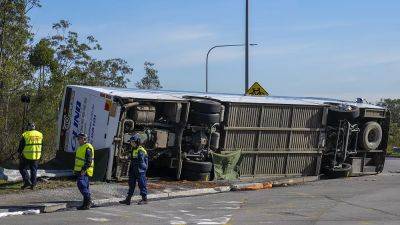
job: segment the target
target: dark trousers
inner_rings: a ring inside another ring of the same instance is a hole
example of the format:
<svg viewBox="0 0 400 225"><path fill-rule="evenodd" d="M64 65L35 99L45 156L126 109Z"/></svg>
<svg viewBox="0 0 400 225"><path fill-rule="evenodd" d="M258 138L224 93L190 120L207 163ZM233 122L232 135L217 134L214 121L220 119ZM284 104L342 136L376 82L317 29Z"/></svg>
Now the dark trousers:
<svg viewBox="0 0 400 225"><path fill-rule="evenodd" d="M37 174L38 164L38 160L29 160L22 157L20 160L19 168L19 172L20 172L24 182L24 184L28 185L32 185L35 186L37 182ZM30 176L27 170L29 169L30 171Z"/></svg>
<svg viewBox="0 0 400 225"><path fill-rule="evenodd" d="M132 168L131 166L129 173L129 188L128 195L131 196L134 194L135 187L137 181L140 191L140 195L143 197L147 197L147 183L146 172L138 172L137 168Z"/></svg>
<svg viewBox="0 0 400 225"><path fill-rule="evenodd" d="M90 199L91 193L90 195L89 184L89 179L88 175L84 174L86 175L77 175L77 186L82 195L85 199Z"/></svg>

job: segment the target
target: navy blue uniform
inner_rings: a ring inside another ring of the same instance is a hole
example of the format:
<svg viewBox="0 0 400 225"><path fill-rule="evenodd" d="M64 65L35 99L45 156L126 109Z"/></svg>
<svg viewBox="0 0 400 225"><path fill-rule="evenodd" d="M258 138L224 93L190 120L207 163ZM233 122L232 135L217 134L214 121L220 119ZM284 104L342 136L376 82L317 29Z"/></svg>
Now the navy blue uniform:
<svg viewBox="0 0 400 225"><path fill-rule="evenodd" d="M146 150L141 146L140 145L137 149L133 149L132 153L131 162L129 170L129 187L128 196L132 196L134 193L135 187L137 181L140 190L140 194L145 200L147 197L147 181L146 174L148 166L148 158Z"/></svg>

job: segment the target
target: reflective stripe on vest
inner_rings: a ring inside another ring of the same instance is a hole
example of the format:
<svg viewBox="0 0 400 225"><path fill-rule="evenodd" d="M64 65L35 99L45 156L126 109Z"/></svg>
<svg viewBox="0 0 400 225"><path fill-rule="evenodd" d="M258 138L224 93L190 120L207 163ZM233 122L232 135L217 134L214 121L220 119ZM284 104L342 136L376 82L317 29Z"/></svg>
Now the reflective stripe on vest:
<svg viewBox="0 0 400 225"><path fill-rule="evenodd" d="M132 151L132 158L137 158L139 151L141 151L145 154L143 155L147 155L147 151L141 146L140 146Z"/></svg>
<svg viewBox="0 0 400 225"><path fill-rule="evenodd" d="M94 163L94 150L93 146L89 143L85 143L85 144L81 146L76 150L76 154L75 161L74 171L79 172L81 171L85 163L86 153L86 149L90 149L92 157L92 161L90 166L86 171L87 175L91 177L92 175L93 177Z"/></svg>
<svg viewBox="0 0 400 225"><path fill-rule="evenodd" d="M22 134L23 137L25 142L25 145L22 153L23 153L24 158L31 160L39 160L41 157L42 144L43 136L41 132L34 130L30 130L32 131L27 131Z"/></svg>

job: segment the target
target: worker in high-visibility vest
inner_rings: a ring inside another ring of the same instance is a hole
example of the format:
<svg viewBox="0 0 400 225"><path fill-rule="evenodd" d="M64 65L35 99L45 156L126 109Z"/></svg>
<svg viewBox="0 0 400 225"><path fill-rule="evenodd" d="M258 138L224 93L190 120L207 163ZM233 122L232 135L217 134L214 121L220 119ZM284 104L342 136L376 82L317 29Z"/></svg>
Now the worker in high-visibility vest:
<svg viewBox="0 0 400 225"><path fill-rule="evenodd" d="M33 122L29 122L27 128L29 129L23 133L19 144L18 151L20 155L19 160L20 158L19 170L23 179L24 183L21 189L24 189L28 187L33 190L37 183L37 176L38 162L41 157L43 134L36 130L36 126ZM30 177L27 169L29 168L30 172Z"/></svg>
<svg viewBox="0 0 400 225"><path fill-rule="evenodd" d="M74 173L77 178L77 186L83 197L83 204L76 209L81 210L89 210L92 204L91 198L91 194L89 188L89 177L93 177L94 167L94 148L91 144L87 142L87 135L83 133L79 133L76 137L80 146L77 148L76 153L75 160Z"/></svg>
<svg viewBox="0 0 400 225"><path fill-rule="evenodd" d="M140 194L142 198L138 203L140 205L148 203L147 198L147 181L146 174L148 166L148 157L147 152L141 144L141 139L139 134L134 134L130 139L130 143L132 148L130 168L129 169L129 190L126 199L119 202L122 204L131 205L131 199L134 193L135 187L137 181L140 190Z"/></svg>

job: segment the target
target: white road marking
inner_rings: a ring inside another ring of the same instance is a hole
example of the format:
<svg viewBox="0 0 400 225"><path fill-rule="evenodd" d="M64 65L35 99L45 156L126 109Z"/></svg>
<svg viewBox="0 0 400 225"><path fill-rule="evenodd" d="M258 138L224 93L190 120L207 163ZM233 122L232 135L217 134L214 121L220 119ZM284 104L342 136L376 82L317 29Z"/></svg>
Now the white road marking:
<svg viewBox="0 0 400 225"><path fill-rule="evenodd" d="M125 213L129 213L133 211L134 210L127 210L121 208L121 207L118 207L114 208L108 208L109 211L120 213L119 212Z"/></svg>
<svg viewBox="0 0 400 225"><path fill-rule="evenodd" d="M141 214L142 216L154 218L161 219L165 219L168 217L163 217L155 215L149 214Z"/></svg>
<svg viewBox="0 0 400 225"><path fill-rule="evenodd" d="M0 213L0 218L8 216L26 215L40 214L40 210L26 210L24 211L7 212L4 212Z"/></svg>
<svg viewBox="0 0 400 225"><path fill-rule="evenodd" d="M191 211L183 210L179 210L180 212L185 213L189 212Z"/></svg>
<svg viewBox="0 0 400 225"><path fill-rule="evenodd" d="M96 211L98 210L94 211L93 209L92 213L103 215L116 217L120 217L121 215L115 213L111 213L102 211Z"/></svg>
<svg viewBox="0 0 400 225"><path fill-rule="evenodd" d="M92 218L90 217L86 219L98 222L106 222L111 221L109 219L105 218Z"/></svg>
<svg viewBox="0 0 400 225"><path fill-rule="evenodd" d="M203 219L197 220L197 222L196 223L200 225L208 225L221 224L225 224L229 222L231 218L226 216L224 217L220 217L212 219Z"/></svg>
<svg viewBox="0 0 400 225"><path fill-rule="evenodd" d="M178 221L174 220L169 222L171 223L169 224L174 225L183 225L188 224L184 221Z"/></svg>
<svg viewBox="0 0 400 225"><path fill-rule="evenodd" d="M241 204L244 202L236 201L220 201L216 202L213 203L217 204Z"/></svg>
<svg viewBox="0 0 400 225"><path fill-rule="evenodd" d="M240 206L232 207L228 207L230 206L226 207L220 207L219 209L233 210L235 210L240 209Z"/></svg>

